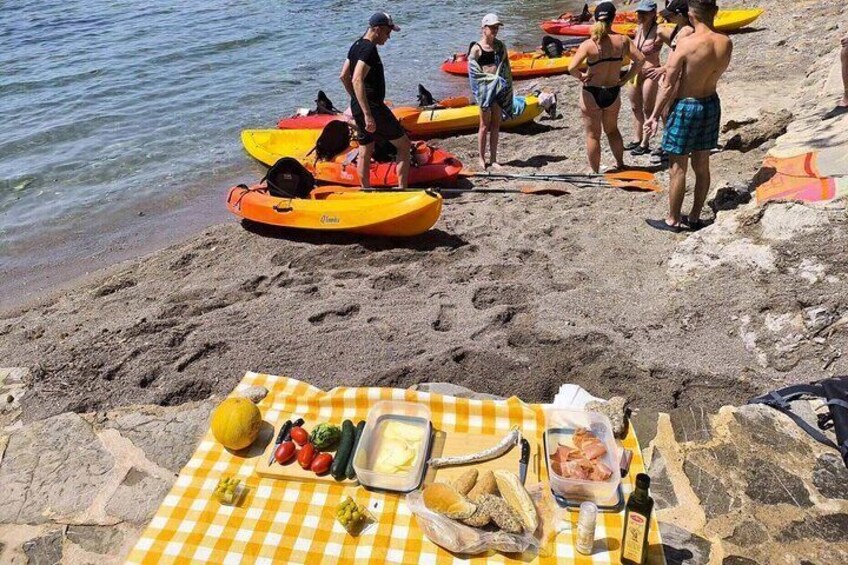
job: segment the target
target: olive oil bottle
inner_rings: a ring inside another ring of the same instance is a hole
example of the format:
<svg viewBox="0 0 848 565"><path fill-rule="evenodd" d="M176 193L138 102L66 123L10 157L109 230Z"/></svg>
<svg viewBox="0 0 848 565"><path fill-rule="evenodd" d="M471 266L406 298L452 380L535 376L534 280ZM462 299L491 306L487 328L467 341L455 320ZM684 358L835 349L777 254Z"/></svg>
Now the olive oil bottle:
<svg viewBox="0 0 848 565"><path fill-rule="evenodd" d="M621 564L626 565L643 565L647 559L650 522L654 503L653 499L649 496L650 478L647 474L639 473L635 481L635 489L628 499L625 512L621 554Z"/></svg>

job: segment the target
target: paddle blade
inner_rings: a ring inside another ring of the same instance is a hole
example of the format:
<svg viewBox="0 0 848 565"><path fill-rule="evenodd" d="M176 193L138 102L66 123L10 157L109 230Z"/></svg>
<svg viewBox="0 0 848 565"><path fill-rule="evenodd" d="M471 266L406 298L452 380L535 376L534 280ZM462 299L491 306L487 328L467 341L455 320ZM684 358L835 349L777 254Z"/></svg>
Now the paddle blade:
<svg viewBox="0 0 848 565"><path fill-rule="evenodd" d="M629 181L633 180L650 181L655 181L655 175L649 171L631 170L627 170L623 171L619 171L608 173L604 173L603 177L609 180L624 180Z"/></svg>
<svg viewBox="0 0 848 565"><path fill-rule="evenodd" d="M615 179L606 179L610 186L624 189L644 191L660 192L663 190L656 181L633 180L621 179L623 180Z"/></svg>
<svg viewBox="0 0 848 565"><path fill-rule="evenodd" d="M522 194L537 195L541 195L560 196L569 194L569 192L563 188L559 188L554 186L523 186L519 188Z"/></svg>

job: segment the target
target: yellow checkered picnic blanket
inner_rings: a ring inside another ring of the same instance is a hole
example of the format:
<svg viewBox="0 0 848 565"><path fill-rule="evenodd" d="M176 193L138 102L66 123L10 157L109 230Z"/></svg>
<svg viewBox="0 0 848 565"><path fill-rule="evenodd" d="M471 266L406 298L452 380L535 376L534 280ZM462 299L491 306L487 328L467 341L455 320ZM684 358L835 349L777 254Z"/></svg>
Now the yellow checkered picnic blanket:
<svg viewBox="0 0 848 565"><path fill-rule="evenodd" d="M355 499L373 512L378 522L359 537L352 537L335 521L335 509L349 487L328 483L287 481L259 478L254 471L261 457L242 458L228 453L208 431L126 560L128 564L251 563L267 565L272 563L429 564L501 562L521 562L496 553L470 559L457 557L430 542L418 528L401 495L357 490ZM277 426L282 415L297 414L310 421L363 420L374 402L392 399L419 402L430 407L434 427L447 431L503 435L514 425L520 425L524 436L541 442L544 429L543 406L527 404L514 397L501 401L478 401L400 389L339 387L326 392L298 380L248 372L235 390L257 385L266 387L270 394L259 404L264 420ZM622 513L600 513L593 556L584 556L575 552L576 526L557 535L552 557L535 556L533 563L582 565L618 563L623 517ZM250 489L238 508L219 504L212 495L218 481L223 475L239 477ZM632 430L622 444L634 452L630 474L622 481L625 497L632 491L634 476L645 469L637 442ZM664 563L656 519L652 520L651 563ZM572 521L576 524L577 512L569 512Z"/></svg>

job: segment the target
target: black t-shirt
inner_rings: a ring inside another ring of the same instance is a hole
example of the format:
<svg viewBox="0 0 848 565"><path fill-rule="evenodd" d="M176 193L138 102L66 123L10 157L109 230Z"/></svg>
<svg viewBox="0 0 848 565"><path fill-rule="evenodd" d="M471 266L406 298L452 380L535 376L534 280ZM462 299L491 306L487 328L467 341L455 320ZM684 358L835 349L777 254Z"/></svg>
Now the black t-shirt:
<svg viewBox="0 0 848 565"><path fill-rule="evenodd" d="M351 76L354 73L357 63L361 61L368 65L370 69L365 77L364 82L365 90L369 105L376 104L382 104L385 98L385 82L384 69L376 45L370 41L364 38L360 38L351 47L348 54ZM354 96L352 101L352 105L358 106L358 102Z"/></svg>

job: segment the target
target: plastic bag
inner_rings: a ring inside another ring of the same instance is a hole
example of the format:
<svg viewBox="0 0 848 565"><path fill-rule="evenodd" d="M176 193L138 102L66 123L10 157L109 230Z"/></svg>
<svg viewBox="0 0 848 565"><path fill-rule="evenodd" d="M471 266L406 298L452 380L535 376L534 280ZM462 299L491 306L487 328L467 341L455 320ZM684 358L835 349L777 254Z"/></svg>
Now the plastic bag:
<svg viewBox="0 0 848 565"><path fill-rule="evenodd" d="M406 496L406 501L410 510L415 517L420 528L431 541L447 550L455 553L476 554L492 550L504 553L521 553L531 549L536 550L539 546L539 542L533 535L525 533L521 535L507 533L500 531L486 531L465 525L458 521L450 519L426 508L421 491L413 491Z"/></svg>

